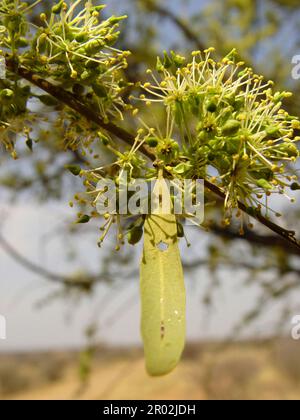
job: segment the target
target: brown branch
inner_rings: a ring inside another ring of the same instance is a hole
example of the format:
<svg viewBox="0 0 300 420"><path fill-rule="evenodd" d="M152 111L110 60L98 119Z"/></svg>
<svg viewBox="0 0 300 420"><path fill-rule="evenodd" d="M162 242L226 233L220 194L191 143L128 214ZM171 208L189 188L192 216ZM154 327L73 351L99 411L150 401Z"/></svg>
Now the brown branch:
<svg viewBox="0 0 300 420"><path fill-rule="evenodd" d="M250 216L253 217L261 223L272 231L292 244L300 250L300 242L296 239L295 235L295 231L287 230L271 221L259 213L257 213L254 217L250 209L242 202L238 202L238 206L240 210L241 210ZM224 201L226 197L226 195L220 188L206 180L204 180L204 184L206 188L213 192L218 196Z"/></svg>
<svg viewBox="0 0 300 420"><path fill-rule="evenodd" d="M233 240L243 240L253 244L271 248L279 247L290 254L300 256L300 249L291 244L285 240L281 236L275 235L261 235L249 229L245 230L245 235L241 235L237 232L230 228L225 228L220 226L216 224L209 224L209 230L210 232L226 239Z"/></svg>
<svg viewBox="0 0 300 420"><path fill-rule="evenodd" d="M134 135L110 122L106 123L97 113L81 102L71 93L64 90L61 86L57 86L32 73L31 71L17 64L10 58L6 56L6 62L7 68L16 74L20 77L25 79L40 88L83 116L88 120L91 121L128 144L132 146L135 140ZM295 232L287 230L271 221L260 214L256 214L255 219L275 233L283 238L298 249L300 250L300 243L295 237ZM225 199L225 193L217 186L206 180L205 179L204 184L206 188L213 192L224 201ZM142 145L140 151L151 160L155 161L155 156L146 146ZM253 217L248 208L242 202L238 202L238 207L244 212Z"/></svg>

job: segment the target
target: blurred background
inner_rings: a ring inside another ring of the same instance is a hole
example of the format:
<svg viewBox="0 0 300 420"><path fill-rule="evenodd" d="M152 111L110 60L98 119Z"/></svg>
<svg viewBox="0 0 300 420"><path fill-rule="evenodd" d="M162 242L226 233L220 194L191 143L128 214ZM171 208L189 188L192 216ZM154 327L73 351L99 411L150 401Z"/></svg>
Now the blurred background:
<svg viewBox="0 0 300 420"><path fill-rule="evenodd" d="M182 362L172 374L162 378L148 378L145 372L139 329L139 277L138 268L141 246L125 246L116 257L114 250L115 242L111 236L100 250L97 246L97 225L74 225L75 211L67 205L76 192L82 190L82 184L63 169L66 163L80 163L80 156L71 151L64 152L58 147L60 132L54 129L46 135L44 126L38 129L39 141L31 153L21 141L18 145L18 153L22 159L16 163L1 150L0 163L0 312L7 320L7 340L0 340L0 399L10 398L175 399L300 399L300 342L291 338L292 318L300 313L300 252L257 224L241 238L236 225L225 228L220 225L221 203L206 209L206 219L210 225L209 231L191 227L186 231L192 247L181 244L187 291L187 316L188 344ZM215 47L218 56L226 55L233 47L237 48L243 60L268 79L274 80L277 88L294 91L294 96L286 102L286 109L293 115L300 115L300 80L292 79L293 57L300 54L300 9L298 0L160 0L107 0L105 14L128 15L127 21L123 23L119 47L133 51L125 77L131 81L147 81L146 68L154 66L158 55L164 50L173 49L187 55L193 50ZM299 217L300 213L299 194L295 193L296 203L292 204L284 196L272 201L272 207L283 215L277 221L286 228L295 230L300 238ZM40 9L47 10L53 2L43 1ZM99 146L102 162L110 159ZM135 127L135 121L128 120L126 124L132 131ZM46 114L47 108L39 110Z"/></svg>

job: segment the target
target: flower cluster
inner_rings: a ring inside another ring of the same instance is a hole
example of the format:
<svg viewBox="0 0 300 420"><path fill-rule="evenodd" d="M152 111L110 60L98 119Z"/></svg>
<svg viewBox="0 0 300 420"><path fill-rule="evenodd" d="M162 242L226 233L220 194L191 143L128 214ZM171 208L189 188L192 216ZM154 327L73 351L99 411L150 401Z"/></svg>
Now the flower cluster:
<svg viewBox="0 0 300 420"><path fill-rule="evenodd" d="M254 73L252 69L245 67L243 62L236 62L237 52L234 50L221 61L216 61L210 56L215 49L211 48L203 52L193 52L191 62L185 66L185 58L172 52L171 56L165 53L164 60L158 59L157 66L157 75L149 69L148 73L152 76L152 82L145 83L143 87L147 95L141 95L140 99L148 105L155 104L164 108L166 115L167 136L162 135L158 127L149 129L145 140L157 156L164 161L168 171L174 175L191 178L203 176L223 189L226 195L225 205L230 217L239 200L254 211L268 210L268 204L261 199L275 193L285 194L285 188L295 185L293 176L289 175L286 163L295 162L299 154L296 143L300 140L294 133L300 128L299 118L289 115L282 107L282 101L290 96L290 92L274 92L272 87L273 83Z"/></svg>
<svg viewBox="0 0 300 420"><path fill-rule="evenodd" d="M113 47L119 36L117 29L120 23L126 16L117 17L113 16L104 21L101 16L104 5L94 6L92 1L87 1L81 8L82 0L71 1L69 7L65 1L60 1L53 6L49 18L45 13L41 13L40 18L44 27L36 27L36 33L30 50L23 57L22 61L24 65L32 64L35 73L52 79L64 84L64 88L71 87L76 95L80 96L97 110L106 119L113 117L122 117L122 112L124 105L121 94L128 84L122 79L121 70L127 67L127 61L128 51L121 51Z"/></svg>
<svg viewBox="0 0 300 420"><path fill-rule="evenodd" d="M126 16L116 17L112 16L104 20L102 16L103 5L94 5L92 1L77 0L66 2L60 1L53 5L50 13L40 13L40 26L30 22L29 13L42 1L38 0L29 5L19 0L12 1L4 0L0 7L0 55L4 55L8 58L46 80L54 81L65 89L73 93L83 103L96 111L107 122L113 118L122 119L124 110L127 106L123 100L123 92L129 85L124 78L123 70L127 67L128 51L121 51L113 47L119 36L118 28L119 24ZM32 98L38 99L43 105L52 107L58 105L56 100L49 95L41 94L22 81L7 68L7 80L0 80L0 109L1 140L9 151L15 155L14 146L14 138L17 133L24 135L23 131L18 129L18 125L15 121L34 114L29 103ZM72 112L68 109L63 111L65 120L69 122L70 130L75 136L71 141L71 148L75 149L77 144L84 144L87 148L92 140L96 138L95 133L90 136L91 141L82 142L76 130L72 131L74 116ZM69 139L66 144L62 144L63 148L68 148ZM75 125L79 122L80 118L76 117Z"/></svg>
<svg viewBox="0 0 300 420"><path fill-rule="evenodd" d="M104 189L98 189L98 181L110 179L116 186L117 197L120 191L124 187L124 183L131 182L135 179L140 178L153 179L156 175L156 171L146 166L145 160L139 152L139 149L143 143L140 137L144 134L144 130L139 130L135 143L132 147L122 151L113 143L112 139L98 132L98 135L104 145L116 158L114 162L100 167L87 170L83 170L78 166L67 167L73 175L82 177L86 192L75 194L74 201L70 201L70 206L74 207L74 202L83 209L77 215L79 224L88 223L92 218L97 219L100 217L96 209L98 201L104 193ZM129 214L124 215L108 213L104 215L104 223L100 228L101 234L98 245L101 246L111 228L116 225L116 250L119 250L121 246L125 244L125 237L130 244L134 245L142 238L143 232L144 219L143 215L136 217ZM120 204L117 200L116 209L120 209Z"/></svg>

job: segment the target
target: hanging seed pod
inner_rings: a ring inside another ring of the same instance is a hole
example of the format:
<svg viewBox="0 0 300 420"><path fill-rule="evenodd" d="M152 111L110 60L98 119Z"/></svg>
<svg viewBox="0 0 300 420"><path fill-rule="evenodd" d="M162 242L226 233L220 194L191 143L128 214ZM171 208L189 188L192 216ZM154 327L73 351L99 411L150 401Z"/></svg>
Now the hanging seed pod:
<svg viewBox="0 0 300 420"><path fill-rule="evenodd" d="M141 324L141 331L143 339L147 372L153 376L158 376L166 374L173 370L179 362L185 343L185 291L182 267L177 238L177 225L175 215L150 215L146 217L144 232L144 246L140 274L141 300L142 313Z"/></svg>

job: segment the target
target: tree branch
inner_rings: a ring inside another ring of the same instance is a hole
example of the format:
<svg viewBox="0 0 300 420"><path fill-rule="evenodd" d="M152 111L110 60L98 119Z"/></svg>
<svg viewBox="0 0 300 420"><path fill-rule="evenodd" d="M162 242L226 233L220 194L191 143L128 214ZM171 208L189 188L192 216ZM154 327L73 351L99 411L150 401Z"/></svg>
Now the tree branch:
<svg viewBox="0 0 300 420"><path fill-rule="evenodd" d="M230 240L235 240L240 239L256 245L259 245L271 248L279 247L290 254L300 256L300 249L291 244L284 240L278 235L261 235L249 229L245 230L245 235L242 236L237 232L230 228L225 228L220 226L216 224L210 224L209 228L211 232L217 235Z"/></svg>
<svg viewBox="0 0 300 420"><path fill-rule="evenodd" d="M88 120L93 122L102 128L123 141L129 145L133 145L135 140L135 136L123 129L110 122L106 122L96 113L90 108L81 102L71 93L65 90L61 86L57 86L42 78L34 74L29 70L21 66L10 58L6 56L6 64L8 69L16 74L20 77L25 79L40 88L83 116ZM287 230L271 221L260 214L252 215L246 205L241 202L238 202L238 207L244 212L253 217L269 229L283 238L293 246L300 250L300 242L296 239L294 231ZM203 181L206 188L213 192L224 201L225 199L225 193L217 186L206 180ZM155 156L146 146L142 145L139 150L151 160L155 161Z"/></svg>
<svg viewBox="0 0 300 420"><path fill-rule="evenodd" d="M7 255L11 257L25 268L30 271L47 279L48 280L71 287L83 288L85 289L93 284L97 281L99 281L99 276L93 276L87 275L84 280L77 279L76 277L58 274L48 270L31 261L24 256L9 243L0 232L0 245Z"/></svg>

